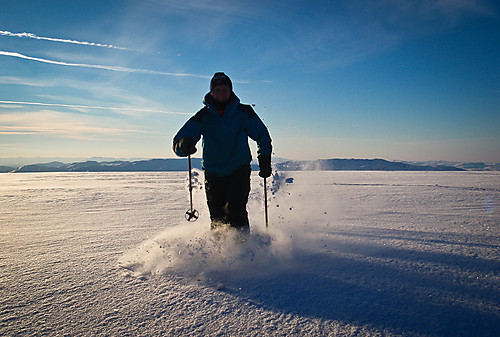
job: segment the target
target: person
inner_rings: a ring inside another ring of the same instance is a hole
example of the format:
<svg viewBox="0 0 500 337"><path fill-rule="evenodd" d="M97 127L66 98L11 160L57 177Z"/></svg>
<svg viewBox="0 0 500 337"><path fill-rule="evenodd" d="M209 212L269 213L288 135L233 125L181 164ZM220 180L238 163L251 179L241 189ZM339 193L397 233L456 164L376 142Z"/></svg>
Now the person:
<svg viewBox="0 0 500 337"><path fill-rule="evenodd" d="M224 72L216 72L210 82L210 92L205 95L203 102L205 106L201 109L183 125L173 139L173 150L177 156L184 157L197 153L196 143L203 137L202 144L202 166L205 177L205 188L212 229L228 226L246 233L250 231L248 216L246 207L250 190L251 161L252 157L248 142L249 137L257 143L259 169L259 177L268 178L272 174L271 164L272 142L267 128L250 105L241 104L239 98L234 94L230 78Z"/></svg>

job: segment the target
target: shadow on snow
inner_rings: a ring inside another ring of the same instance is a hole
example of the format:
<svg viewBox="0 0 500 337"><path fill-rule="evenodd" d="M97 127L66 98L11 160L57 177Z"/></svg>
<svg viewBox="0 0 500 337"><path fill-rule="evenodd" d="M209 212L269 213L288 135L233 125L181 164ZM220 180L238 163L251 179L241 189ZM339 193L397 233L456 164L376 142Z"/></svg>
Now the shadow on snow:
<svg viewBox="0 0 500 337"><path fill-rule="evenodd" d="M272 308L285 312L324 319L360 324L378 329L406 334L441 336L497 336L500 328L500 294L497 282L499 275L500 265L498 261L452 254L354 243L345 244L337 241L328 252L316 253L301 251L297 252L292 264L286 270L263 279L248 277L233 281L231 287L225 290L265 308ZM456 245L462 244L457 240Z"/></svg>

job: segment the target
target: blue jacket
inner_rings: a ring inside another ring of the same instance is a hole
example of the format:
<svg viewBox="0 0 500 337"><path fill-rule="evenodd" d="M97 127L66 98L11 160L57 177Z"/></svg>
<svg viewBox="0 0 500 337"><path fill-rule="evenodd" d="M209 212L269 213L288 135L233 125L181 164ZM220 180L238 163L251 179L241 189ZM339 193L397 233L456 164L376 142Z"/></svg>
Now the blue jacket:
<svg viewBox="0 0 500 337"><path fill-rule="evenodd" d="M203 102L205 106L186 122L174 137L173 146L176 155L183 157L178 148L178 143L181 138L192 137L197 143L203 135L202 147L203 151L202 162L203 169L218 176L227 176L239 168L250 163L252 159L248 141L248 137L257 142L258 155L270 156L272 151L271 139L266 127L250 105L240 104L239 98L233 93L222 115L216 109L214 105L210 103L211 97L207 94Z"/></svg>

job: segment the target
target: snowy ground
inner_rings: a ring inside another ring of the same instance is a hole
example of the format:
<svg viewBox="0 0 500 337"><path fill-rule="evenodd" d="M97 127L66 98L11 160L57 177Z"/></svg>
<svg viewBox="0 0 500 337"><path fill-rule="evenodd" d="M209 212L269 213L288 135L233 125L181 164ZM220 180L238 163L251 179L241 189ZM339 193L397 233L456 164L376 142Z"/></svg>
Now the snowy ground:
<svg viewBox="0 0 500 337"><path fill-rule="evenodd" d="M190 224L183 219L189 206L185 173L76 173L0 174L0 336L31 335L146 336L158 335L193 336L497 336L500 329L500 173L463 172L285 172L269 187L270 227L265 230L261 179L255 174L249 208L253 234L244 244L232 234L211 233L202 189L197 186L193 200L202 217ZM292 176L293 184L284 182Z"/></svg>

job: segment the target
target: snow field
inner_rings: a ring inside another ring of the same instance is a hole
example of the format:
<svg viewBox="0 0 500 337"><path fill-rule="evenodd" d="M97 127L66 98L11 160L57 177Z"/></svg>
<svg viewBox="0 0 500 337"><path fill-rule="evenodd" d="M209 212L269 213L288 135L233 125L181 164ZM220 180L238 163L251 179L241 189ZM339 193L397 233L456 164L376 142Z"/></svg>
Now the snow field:
<svg viewBox="0 0 500 337"><path fill-rule="evenodd" d="M249 207L252 235L244 244L233 232L218 236L207 229L209 223L200 173L194 193L194 207L200 211L200 219L192 224L184 221L184 213L189 207L186 173L86 173L0 174L0 334L8 336L25 335L83 335L290 336L496 336L500 323L500 246L498 202L500 195L500 175L496 173L453 172L321 172L279 172L280 178L268 180L270 227L265 229L261 179L254 173Z"/></svg>

